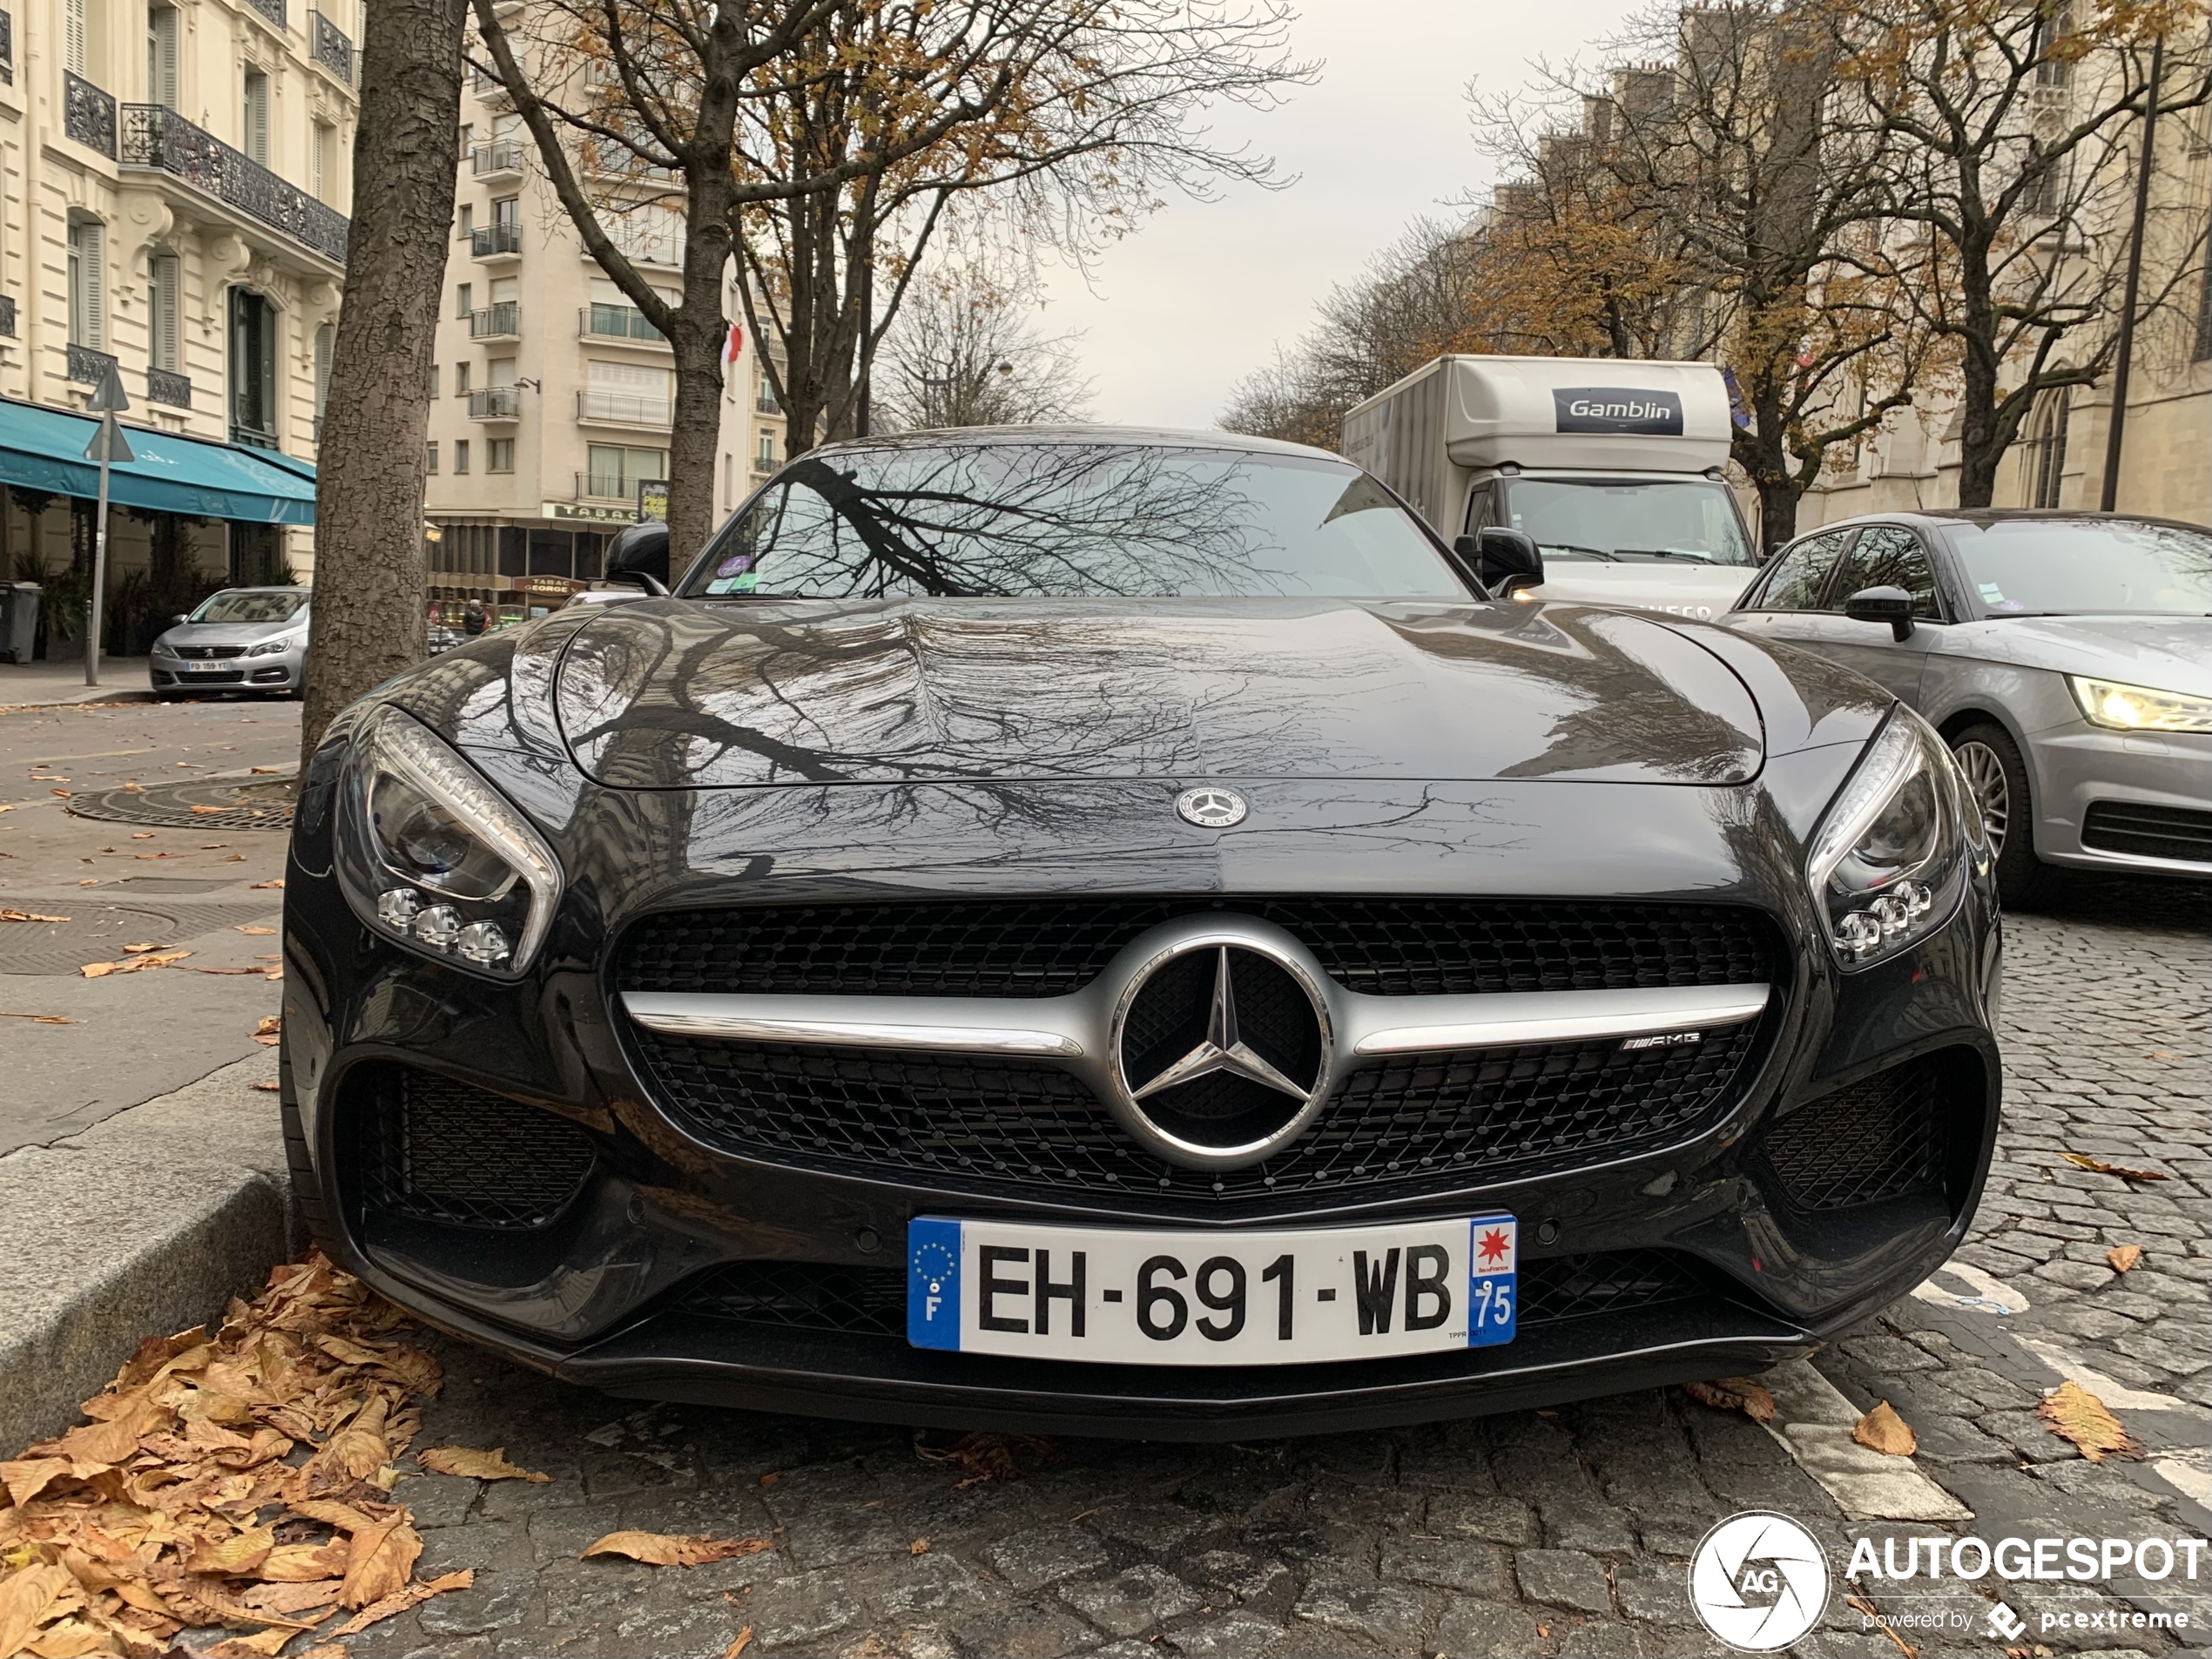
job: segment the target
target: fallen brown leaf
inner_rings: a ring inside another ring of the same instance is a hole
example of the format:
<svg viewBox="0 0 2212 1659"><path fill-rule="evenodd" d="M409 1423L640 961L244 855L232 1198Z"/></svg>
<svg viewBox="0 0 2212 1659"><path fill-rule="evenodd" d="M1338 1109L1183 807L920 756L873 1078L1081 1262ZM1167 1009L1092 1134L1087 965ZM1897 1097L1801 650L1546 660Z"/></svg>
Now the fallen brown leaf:
<svg viewBox="0 0 2212 1659"><path fill-rule="evenodd" d="M2065 1161L2077 1167L2094 1172L2113 1175L2130 1181L2163 1181L2170 1178L2162 1172L2132 1168L2113 1164L2078 1152L2066 1151L2061 1154Z"/></svg>
<svg viewBox="0 0 2212 1659"><path fill-rule="evenodd" d="M474 1568L464 1568L428 1581L415 1583L364 1608L330 1634L334 1638L348 1636L439 1595L471 1587L474 1581Z"/></svg>
<svg viewBox="0 0 2212 1659"><path fill-rule="evenodd" d="M130 840L154 839L154 832L138 832L132 833ZM114 848L102 848L103 852L112 852Z"/></svg>
<svg viewBox="0 0 2212 1659"><path fill-rule="evenodd" d="M57 923L71 921L71 917L24 911L12 908L0 908L0 922Z"/></svg>
<svg viewBox="0 0 2212 1659"><path fill-rule="evenodd" d="M521 1467L505 1460L503 1447L487 1452L455 1447L433 1447L418 1453L418 1463L437 1474L491 1480L518 1479L533 1483L550 1483L551 1476Z"/></svg>
<svg viewBox="0 0 2212 1659"><path fill-rule="evenodd" d="M269 1627L251 1636L227 1638L205 1649L202 1659L272 1659L297 1632L298 1627L287 1624Z"/></svg>
<svg viewBox="0 0 2212 1659"><path fill-rule="evenodd" d="M613 1554L657 1566L678 1565L690 1567L722 1560L747 1556L773 1549L772 1541L761 1538L726 1540L701 1535L689 1536L629 1530L608 1534L585 1549L579 1559Z"/></svg>
<svg viewBox="0 0 2212 1659"><path fill-rule="evenodd" d="M928 1554L930 1550L930 1541L926 1537L919 1537L911 1541L909 1548L910 1556L920 1556Z"/></svg>
<svg viewBox="0 0 2212 1659"><path fill-rule="evenodd" d="M1851 1434L1856 1443L1886 1456L1910 1457L1917 1451L1917 1438L1911 1427L1894 1410L1885 1399L1857 1422Z"/></svg>
<svg viewBox="0 0 2212 1659"><path fill-rule="evenodd" d="M1695 1381L1683 1384L1684 1392L1698 1401L1716 1409L1739 1411L1760 1424L1772 1420L1777 1409L1771 1393L1757 1382L1739 1376L1707 1382Z"/></svg>
<svg viewBox="0 0 2212 1659"><path fill-rule="evenodd" d="M784 1478L785 1471L772 1471L761 1474L759 1478L758 1484L764 1488L772 1487Z"/></svg>
<svg viewBox="0 0 2212 1659"><path fill-rule="evenodd" d="M1058 1450L1049 1439L1032 1435L1010 1435L992 1432L971 1431L946 1449L927 1446L919 1431L913 1441L917 1455L926 1460L954 1463L964 1471L966 1478L955 1484L958 1490L978 1484L1019 1480L1023 1473L1016 1456L1016 1447L1030 1453L1034 1460L1047 1463L1058 1460Z"/></svg>
<svg viewBox="0 0 2212 1659"><path fill-rule="evenodd" d="M196 804L191 806L190 810L193 814L207 815L217 814L230 809L218 806L201 804Z"/></svg>
<svg viewBox="0 0 2212 1659"><path fill-rule="evenodd" d="M2111 1454L2132 1456L2139 1450L2119 1420L2096 1397L2069 1379L2047 1395L2037 1409L2051 1432L2074 1445L2085 1459L2094 1463Z"/></svg>
<svg viewBox="0 0 2212 1659"><path fill-rule="evenodd" d="M722 1653L719 1659L738 1659L752 1642L754 1633L754 1627L748 1625L743 1627Z"/></svg>
<svg viewBox="0 0 2212 1659"><path fill-rule="evenodd" d="M361 1609L405 1589L421 1548L421 1539L400 1512L370 1529L352 1534L347 1567L340 1599L348 1608Z"/></svg>
<svg viewBox="0 0 2212 1659"><path fill-rule="evenodd" d="M22 1018L37 1023L64 1025L76 1023L71 1017L55 1015L7 1011L0 1011L0 1018Z"/></svg>
<svg viewBox="0 0 2212 1659"><path fill-rule="evenodd" d="M50 791L51 794L65 799L73 798L72 792L63 789L56 788Z"/></svg>
<svg viewBox="0 0 2212 1659"><path fill-rule="evenodd" d="M264 936L273 935L280 932L276 928L258 925L239 925L233 929L246 935Z"/></svg>
<svg viewBox="0 0 2212 1659"><path fill-rule="evenodd" d="M2107 1252L2107 1261L2115 1274L2125 1274L2132 1270L2141 1259L2143 1253L2141 1246L2133 1244L2112 1246Z"/></svg>
<svg viewBox="0 0 2212 1659"><path fill-rule="evenodd" d="M251 772L256 774L273 775L282 772L282 768L268 766L253 766L249 769Z"/></svg>
<svg viewBox="0 0 2212 1659"><path fill-rule="evenodd" d="M276 1544L273 1527L259 1527L234 1534L218 1542L203 1543L185 1562L186 1571L226 1576L245 1575L267 1560Z"/></svg>
<svg viewBox="0 0 2212 1659"><path fill-rule="evenodd" d="M253 1083L250 1087L254 1090L263 1092L280 1092L281 1083L275 1081L260 1081Z"/></svg>
<svg viewBox="0 0 2212 1659"><path fill-rule="evenodd" d="M22 1568L0 1582L0 1654L13 1655L23 1649L31 1631L49 1616L49 1611L69 1596L82 1597L68 1568L58 1565L29 1565Z"/></svg>
<svg viewBox="0 0 2212 1659"><path fill-rule="evenodd" d="M106 976L116 972L118 965L111 961L83 965L79 970L82 976L91 979Z"/></svg>
<svg viewBox="0 0 2212 1659"><path fill-rule="evenodd" d="M141 954L156 951L161 948L160 945L155 941L126 943L123 948L126 954Z"/></svg>
<svg viewBox="0 0 2212 1659"><path fill-rule="evenodd" d="M252 888L255 890L268 889L282 889L285 885L284 878L278 878L252 884Z"/></svg>

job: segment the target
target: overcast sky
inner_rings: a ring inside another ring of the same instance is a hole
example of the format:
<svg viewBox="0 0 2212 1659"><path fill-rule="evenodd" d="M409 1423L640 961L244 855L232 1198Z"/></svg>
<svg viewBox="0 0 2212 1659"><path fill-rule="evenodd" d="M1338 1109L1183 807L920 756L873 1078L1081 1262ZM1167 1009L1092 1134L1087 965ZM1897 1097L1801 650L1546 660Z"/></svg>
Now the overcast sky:
<svg viewBox="0 0 2212 1659"><path fill-rule="evenodd" d="M1314 302L1333 284L1351 278L1412 219L1489 181L1470 138L1465 88L1472 77L1487 94L1526 84L1534 58L1570 59L1619 25L1633 0L1293 0L1300 15L1291 39L1295 57L1323 60L1318 78L1271 113L1217 112L1217 132L1250 138L1298 181L1280 192L1237 186L1207 205L1175 199L1096 263L1089 285L1069 271L1053 273L1044 321L1049 330L1080 329L1085 370L1096 379L1097 418L1119 422L1211 428L1237 381L1310 327Z"/></svg>

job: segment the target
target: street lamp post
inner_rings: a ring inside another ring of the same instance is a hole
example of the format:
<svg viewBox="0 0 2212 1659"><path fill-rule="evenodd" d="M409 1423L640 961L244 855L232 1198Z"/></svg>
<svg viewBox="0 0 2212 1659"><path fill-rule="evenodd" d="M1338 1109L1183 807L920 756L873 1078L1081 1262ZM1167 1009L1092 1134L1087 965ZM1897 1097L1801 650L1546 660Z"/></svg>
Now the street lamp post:
<svg viewBox="0 0 2212 1659"><path fill-rule="evenodd" d="M109 531L110 471L111 464L136 459L116 418L116 412L129 407L116 361L109 359L86 408L100 415L99 423L85 450L84 458L98 462L98 478L94 554L90 592L86 604L84 664L86 686L98 686L103 602Z"/></svg>

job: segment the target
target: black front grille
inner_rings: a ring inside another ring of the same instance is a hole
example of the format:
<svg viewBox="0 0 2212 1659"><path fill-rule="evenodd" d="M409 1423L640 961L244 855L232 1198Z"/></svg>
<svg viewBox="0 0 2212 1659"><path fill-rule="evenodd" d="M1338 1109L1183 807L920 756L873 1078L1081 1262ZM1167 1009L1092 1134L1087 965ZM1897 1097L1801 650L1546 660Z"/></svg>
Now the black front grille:
<svg viewBox="0 0 2212 1659"><path fill-rule="evenodd" d="M2091 804L2085 815L2080 838L2084 846L2122 854L2212 863L2212 813L2130 802L2101 801Z"/></svg>
<svg viewBox="0 0 2212 1659"><path fill-rule="evenodd" d="M384 1069L376 1079L361 1127L364 1199L370 1208L412 1218L488 1229L527 1230L549 1224L576 1195L594 1163L592 1143L581 1128L543 1109L428 1072L397 1067Z"/></svg>
<svg viewBox="0 0 2212 1659"><path fill-rule="evenodd" d="M1880 1072L1800 1107L1776 1123L1764 1136L1762 1156L1790 1198L1804 1210L1829 1211L1943 1189L1952 1110L1946 1097L1945 1065L1937 1056L1925 1056Z"/></svg>
<svg viewBox="0 0 2212 1659"><path fill-rule="evenodd" d="M633 1028L656 1095L692 1133L730 1153L876 1176L923 1176L960 1187L1028 1186L1094 1195L1215 1203L1307 1192L1464 1184L1474 1172L1625 1150L1683 1136L1736 1100L1764 1038L1764 1022L1715 1031L1702 1043L1625 1052L1615 1040L1460 1051L1401 1058L1353 1073L1305 1133L1265 1163L1238 1170L1196 1171L1165 1164L1128 1137L1082 1082L1051 1066L973 1057L688 1040Z"/></svg>
<svg viewBox="0 0 2212 1659"><path fill-rule="evenodd" d="M239 684L245 679L245 674L240 669L207 672L195 672L181 676L179 683L190 685L204 685L207 686Z"/></svg>
<svg viewBox="0 0 2212 1659"><path fill-rule="evenodd" d="M1405 995L1750 983L1775 979L1770 928L1756 913L1736 907L1602 902L1306 896L1271 898L1090 898L901 901L671 912L644 918L628 932L618 955L618 988L634 991L1033 997L1069 994L1096 978L1121 948L1147 927L1179 915L1227 911L1273 921L1300 939L1340 985L1367 995Z"/></svg>
<svg viewBox="0 0 2212 1659"><path fill-rule="evenodd" d="M685 1316L750 1325L841 1334L904 1338L906 1327L907 1276L900 1266L850 1266L775 1261L727 1264L694 1279L674 1305ZM1709 1293L1708 1279L1687 1259L1667 1251L1629 1251L1525 1262L1519 1277L1517 1325L1525 1327L1686 1301Z"/></svg>
<svg viewBox="0 0 2212 1659"><path fill-rule="evenodd" d="M181 645L174 648L177 655L182 658L192 660L230 659L244 656L247 648L241 645Z"/></svg>

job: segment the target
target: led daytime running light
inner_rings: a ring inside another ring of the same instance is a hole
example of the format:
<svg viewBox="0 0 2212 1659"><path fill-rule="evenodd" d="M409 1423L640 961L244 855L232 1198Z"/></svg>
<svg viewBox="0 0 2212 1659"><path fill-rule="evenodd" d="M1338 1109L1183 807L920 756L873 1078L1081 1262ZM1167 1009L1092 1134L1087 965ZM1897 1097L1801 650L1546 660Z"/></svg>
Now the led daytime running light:
<svg viewBox="0 0 2212 1659"><path fill-rule="evenodd" d="M2112 731L2212 732L2212 698L2075 675L2067 676L2067 685L2084 717L2091 725Z"/></svg>

